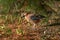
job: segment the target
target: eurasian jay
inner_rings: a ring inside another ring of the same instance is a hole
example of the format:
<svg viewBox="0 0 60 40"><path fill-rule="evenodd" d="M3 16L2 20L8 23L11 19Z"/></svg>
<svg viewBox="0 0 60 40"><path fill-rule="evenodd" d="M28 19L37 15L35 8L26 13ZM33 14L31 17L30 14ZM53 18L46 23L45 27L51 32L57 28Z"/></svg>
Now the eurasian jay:
<svg viewBox="0 0 60 40"><path fill-rule="evenodd" d="M40 15L36 15L30 12L26 13L24 13L24 16L26 21L31 23L32 25L33 23L33 28L35 28L36 24L38 24L39 23L41 19L45 18L45 16Z"/></svg>

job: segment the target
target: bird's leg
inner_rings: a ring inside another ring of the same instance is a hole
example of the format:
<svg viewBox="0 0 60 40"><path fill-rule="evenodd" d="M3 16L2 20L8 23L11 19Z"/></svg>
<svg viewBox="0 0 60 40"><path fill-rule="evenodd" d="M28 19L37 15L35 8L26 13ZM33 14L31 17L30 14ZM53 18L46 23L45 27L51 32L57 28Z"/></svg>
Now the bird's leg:
<svg viewBox="0 0 60 40"><path fill-rule="evenodd" d="M34 24L34 27L36 27L36 24Z"/></svg>
<svg viewBox="0 0 60 40"><path fill-rule="evenodd" d="M34 31L36 28L36 24L34 24L32 28L33 28Z"/></svg>

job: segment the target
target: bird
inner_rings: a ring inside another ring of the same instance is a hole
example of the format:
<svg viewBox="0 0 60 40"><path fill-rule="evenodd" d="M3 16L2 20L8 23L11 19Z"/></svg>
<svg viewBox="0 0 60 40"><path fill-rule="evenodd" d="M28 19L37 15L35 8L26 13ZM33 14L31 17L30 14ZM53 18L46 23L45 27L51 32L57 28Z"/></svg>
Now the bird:
<svg viewBox="0 0 60 40"><path fill-rule="evenodd" d="M35 25L39 23L41 19L45 18L45 16L44 16L37 14L39 15L36 15L30 12L25 12L23 15L23 16L27 22L31 23L33 25L33 29L34 28L37 26Z"/></svg>

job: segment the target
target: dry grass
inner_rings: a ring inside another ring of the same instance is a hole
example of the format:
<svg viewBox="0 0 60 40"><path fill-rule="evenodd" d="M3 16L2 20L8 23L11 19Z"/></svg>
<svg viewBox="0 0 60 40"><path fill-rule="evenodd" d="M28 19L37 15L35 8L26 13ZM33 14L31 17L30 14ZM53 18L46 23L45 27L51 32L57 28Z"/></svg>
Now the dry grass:
<svg viewBox="0 0 60 40"><path fill-rule="evenodd" d="M21 19L20 15L16 16L12 15L1 15L0 18L0 40L60 40L60 25L54 26L36 26L39 27L35 29L37 30L32 30L31 28L32 26L24 20ZM49 20L48 24L50 22ZM43 22L42 24L44 24ZM54 23L54 22L53 21L53 23Z"/></svg>
<svg viewBox="0 0 60 40"><path fill-rule="evenodd" d="M12 0L14 1L10 0L12 1L8 0L7 1L1 0L0 3L1 1L0 6L0 40L60 40L60 0L59 2L57 1L52 1L48 0L44 1L44 2L43 4L42 0L41 1L43 5L40 5L38 0L37 2L33 0L32 2L31 0L32 4L31 2L30 4L30 0L27 2L26 0L24 3L24 0L23 1L21 0L22 1L16 0ZM30 11L30 9L33 13L37 12L36 13L46 16L46 18L42 20L41 21L36 27L37 27L36 30L34 30L32 29L32 25L25 20L23 19L25 18L21 18L21 14L22 15L21 11ZM43 6L44 4L44 8Z"/></svg>

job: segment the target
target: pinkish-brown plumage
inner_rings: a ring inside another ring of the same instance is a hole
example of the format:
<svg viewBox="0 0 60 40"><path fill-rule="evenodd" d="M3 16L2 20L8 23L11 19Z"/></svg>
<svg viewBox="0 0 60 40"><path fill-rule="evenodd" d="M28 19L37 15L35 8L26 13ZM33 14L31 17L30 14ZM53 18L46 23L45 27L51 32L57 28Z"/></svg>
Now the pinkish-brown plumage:
<svg viewBox="0 0 60 40"><path fill-rule="evenodd" d="M26 21L31 23L31 25L32 23L34 28L36 25L37 24L41 21L39 20L46 17L41 15L36 15L30 12L28 13L24 13L25 19Z"/></svg>

